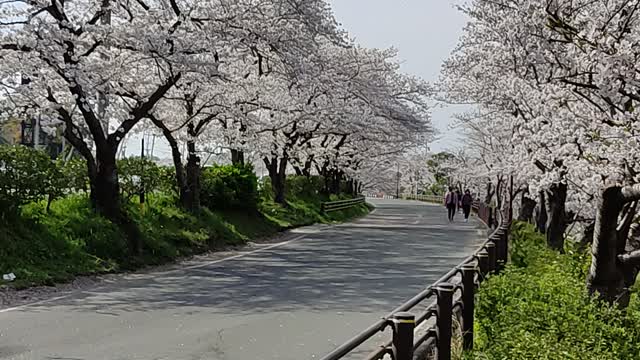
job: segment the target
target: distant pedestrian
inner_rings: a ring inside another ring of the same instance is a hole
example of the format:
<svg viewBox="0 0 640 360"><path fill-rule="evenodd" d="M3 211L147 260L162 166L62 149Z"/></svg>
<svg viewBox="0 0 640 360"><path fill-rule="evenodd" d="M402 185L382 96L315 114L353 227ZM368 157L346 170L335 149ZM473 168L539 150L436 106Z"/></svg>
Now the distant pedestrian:
<svg viewBox="0 0 640 360"><path fill-rule="evenodd" d="M468 219L470 214L471 208L473 201L473 199L471 195L469 190L467 189L461 199L462 207L464 215L465 221L466 222L468 222Z"/></svg>
<svg viewBox="0 0 640 360"><path fill-rule="evenodd" d="M444 204L447 209L448 213L448 218L449 222L453 222L459 200L457 193L454 191L453 187L450 187L448 192L446 193L444 201Z"/></svg>
<svg viewBox="0 0 640 360"><path fill-rule="evenodd" d="M462 204L461 199L462 201L462 195L460 189L456 189L456 193L458 201L457 202L457 206L458 212L462 213Z"/></svg>

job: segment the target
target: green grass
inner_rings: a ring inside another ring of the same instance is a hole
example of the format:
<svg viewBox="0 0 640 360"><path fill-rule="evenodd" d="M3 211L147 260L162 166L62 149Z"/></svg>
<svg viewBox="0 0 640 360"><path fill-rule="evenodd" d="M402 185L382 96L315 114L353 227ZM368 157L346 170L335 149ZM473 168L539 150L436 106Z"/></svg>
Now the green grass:
<svg viewBox="0 0 640 360"><path fill-rule="evenodd" d="M132 202L125 207L141 231L144 253L137 257L129 256L125 237L119 228L92 211L88 199L84 196L72 196L54 201L48 213L45 202L34 203L23 206L21 214L0 219L0 274L12 272L18 277L9 285L19 288L65 282L77 276L132 270L145 266L171 262L178 258L217 249L229 245L241 244L249 240L273 235L285 229L321 222L328 223L347 220L368 213L369 208L364 205L326 215L319 210L322 199L300 198L292 195L287 206L282 206L267 198L262 200L256 210L243 210L211 211L205 208L195 215L180 209L171 197L156 194L149 197L144 207Z"/></svg>
<svg viewBox="0 0 640 360"><path fill-rule="evenodd" d="M476 350L466 358L481 359L620 359L640 359L640 302L637 295L633 295L631 304L626 313L588 296L585 285L585 279L590 260L587 250L579 250L568 245L565 254L560 254L547 248L544 237L534 232L533 227L527 224L514 224L511 252L512 262L501 275L491 277L482 285L477 295L476 316Z"/></svg>
<svg viewBox="0 0 640 360"><path fill-rule="evenodd" d="M284 229L317 223L329 223L340 222L360 216L366 215L371 209L368 204L364 204L347 209L328 213L321 212L321 203L327 201L331 201L347 199L349 197L332 195L331 197L321 196L310 197L300 196L289 196L286 207L281 205L268 198L263 198L259 205L259 211L270 221L275 224L280 228Z"/></svg>

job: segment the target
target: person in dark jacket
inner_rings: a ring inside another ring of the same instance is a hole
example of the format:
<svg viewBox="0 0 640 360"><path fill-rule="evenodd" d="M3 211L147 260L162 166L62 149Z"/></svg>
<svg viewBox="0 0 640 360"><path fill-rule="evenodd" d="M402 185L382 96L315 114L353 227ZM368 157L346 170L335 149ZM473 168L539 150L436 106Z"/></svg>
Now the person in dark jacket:
<svg viewBox="0 0 640 360"><path fill-rule="evenodd" d="M465 221L466 222L468 222L468 219L470 214L471 208L473 201L473 199L471 195L469 190L467 189L461 199L462 207L464 215Z"/></svg>

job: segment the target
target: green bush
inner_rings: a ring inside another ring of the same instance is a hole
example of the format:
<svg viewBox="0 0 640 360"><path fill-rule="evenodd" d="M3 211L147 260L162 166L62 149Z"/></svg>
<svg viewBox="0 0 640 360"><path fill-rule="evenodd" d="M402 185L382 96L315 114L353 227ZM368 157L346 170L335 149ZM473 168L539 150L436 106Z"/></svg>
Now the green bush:
<svg viewBox="0 0 640 360"><path fill-rule="evenodd" d="M157 188L160 193L170 194L174 196L178 194L179 190L177 186L176 173L175 166L159 166L159 173L158 184Z"/></svg>
<svg viewBox="0 0 640 360"><path fill-rule="evenodd" d="M87 192L89 188L89 180L86 160L82 158L73 158L67 162L62 159L58 159L56 162L56 166L61 176L62 182L59 186L67 190L63 192L75 193L76 192Z"/></svg>
<svg viewBox="0 0 640 360"><path fill-rule="evenodd" d="M492 277L482 285L477 296L476 312L478 345L473 356L480 359L630 359L640 358L640 316L638 300L635 296L628 313L624 314L619 310L588 296L585 287L585 273L589 260L586 252L570 249L563 255L547 248L543 236L536 234L529 224L515 224L513 228L513 239L511 249L512 262L502 274Z"/></svg>
<svg viewBox="0 0 640 360"><path fill-rule="evenodd" d="M210 209L256 209L258 196L257 183L257 178L251 165L217 165L205 168L202 172L201 191L201 200L202 204Z"/></svg>
<svg viewBox="0 0 640 360"><path fill-rule="evenodd" d="M133 157L119 160L117 164L121 191L124 197L128 199L139 194L143 189L147 193L151 193L158 189L160 185L161 173L160 169L157 164L147 158Z"/></svg>
<svg viewBox="0 0 640 360"><path fill-rule="evenodd" d="M22 205L32 201L37 201L44 198L53 192L58 192L55 189L56 182L60 177L54 164L45 152L22 146L0 146L0 211L7 212L14 212Z"/></svg>
<svg viewBox="0 0 640 360"><path fill-rule="evenodd" d="M309 177L301 176L288 176L286 179L286 195L299 198L312 199L318 199L322 197L324 186L324 178L320 176L313 176Z"/></svg>
<svg viewBox="0 0 640 360"><path fill-rule="evenodd" d="M52 160L46 152L23 146L7 146L0 146L0 207L2 212L16 212L19 207L25 204L48 198L49 201L67 194L88 190L88 180L86 160L74 158L67 162L62 159Z"/></svg>

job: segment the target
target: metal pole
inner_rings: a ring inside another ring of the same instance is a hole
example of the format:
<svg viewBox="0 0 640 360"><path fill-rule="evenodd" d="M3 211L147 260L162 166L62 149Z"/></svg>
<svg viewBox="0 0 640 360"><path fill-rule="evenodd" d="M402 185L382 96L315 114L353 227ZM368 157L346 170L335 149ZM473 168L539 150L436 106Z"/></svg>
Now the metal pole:
<svg viewBox="0 0 640 360"><path fill-rule="evenodd" d="M470 264L466 264L461 267L462 275L462 283L463 289L462 300L463 304L462 319L463 349L468 350L473 350L473 344L474 310L474 298L475 284L474 279L476 271L476 266Z"/></svg>
<svg viewBox="0 0 640 360"><path fill-rule="evenodd" d="M502 234L504 247L503 252L504 250L504 257L505 265L508 261L509 255L509 243L508 228L505 228Z"/></svg>
<svg viewBox="0 0 640 360"><path fill-rule="evenodd" d="M399 163L397 165L397 170L396 177L397 181L396 195L396 199L399 199L399 182L400 178Z"/></svg>
<svg viewBox="0 0 640 360"><path fill-rule="evenodd" d="M144 135L143 135L141 143L141 166L140 183L141 181L140 188L140 204L144 205L145 201L145 197L144 178L144 162L145 158L144 149Z"/></svg>
<svg viewBox="0 0 640 360"><path fill-rule="evenodd" d="M495 270L498 271L502 270L504 264L503 253L504 253L503 249L504 245L502 240L502 236L500 234L498 229L497 232L489 239L495 244L496 256L496 265Z"/></svg>
<svg viewBox="0 0 640 360"><path fill-rule="evenodd" d="M487 251L483 250L478 253L478 263L480 270L481 275L480 277L480 281L482 281L484 277L488 274L489 255Z"/></svg>
<svg viewBox="0 0 640 360"><path fill-rule="evenodd" d="M398 312L393 315L393 329L392 352L394 360L413 360L414 333L415 323L415 317L413 314L406 312Z"/></svg>
<svg viewBox="0 0 640 360"><path fill-rule="evenodd" d="M486 246L488 255L488 268L487 266L488 273L494 272L496 269L496 246L494 242L490 240Z"/></svg>
<svg viewBox="0 0 640 360"><path fill-rule="evenodd" d="M454 285L450 283L443 283L438 285L436 289L437 297L437 360L451 360L451 349L452 327L452 301L454 289Z"/></svg>
<svg viewBox="0 0 640 360"><path fill-rule="evenodd" d="M496 238L498 238L500 243L498 258L502 263L502 268L506 265L508 257L508 252L506 234L506 230L503 228L499 228Z"/></svg>

